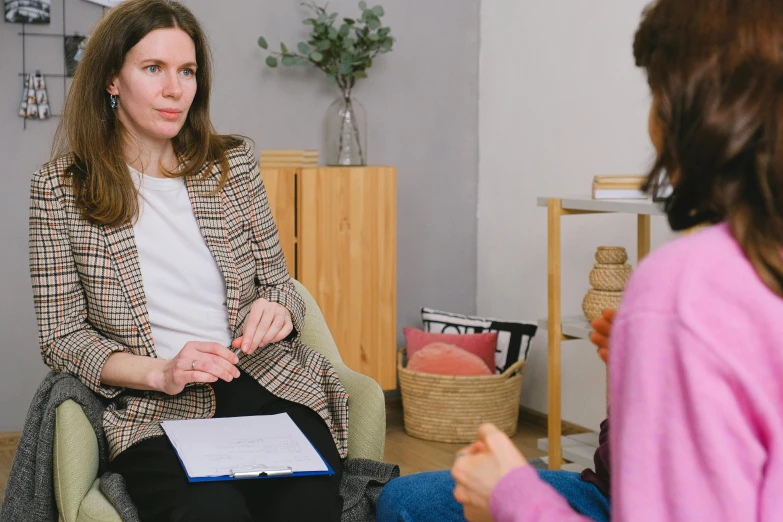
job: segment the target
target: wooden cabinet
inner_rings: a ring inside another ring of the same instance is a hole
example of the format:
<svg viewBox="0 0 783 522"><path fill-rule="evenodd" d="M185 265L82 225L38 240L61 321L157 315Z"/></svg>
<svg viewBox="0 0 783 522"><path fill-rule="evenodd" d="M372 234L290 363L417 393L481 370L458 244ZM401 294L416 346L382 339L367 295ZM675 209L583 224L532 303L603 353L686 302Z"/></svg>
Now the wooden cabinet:
<svg viewBox="0 0 783 522"><path fill-rule="evenodd" d="M308 288L321 308L344 361L349 368L374 378L384 390L396 389L396 170L392 167L375 166L342 168L338 167L297 168L293 167L265 167L262 163L261 172L273 214L279 229L281 243L291 275Z"/></svg>

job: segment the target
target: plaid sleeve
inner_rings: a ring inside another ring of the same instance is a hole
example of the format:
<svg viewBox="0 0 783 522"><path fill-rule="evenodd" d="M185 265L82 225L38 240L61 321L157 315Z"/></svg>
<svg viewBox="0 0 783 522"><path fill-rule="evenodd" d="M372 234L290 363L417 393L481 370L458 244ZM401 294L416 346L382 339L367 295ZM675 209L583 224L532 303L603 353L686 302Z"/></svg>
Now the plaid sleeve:
<svg viewBox="0 0 783 522"><path fill-rule="evenodd" d="M270 208L257 161L250 147L246 147L247 163L249 177L250 221L252 232L252 244L256 265L258 296L272 302L276 302L287 308L291 314L294 330L291 339L298 337L304 324L305 306L303 299L295 289L291 280L280 244L278 231Z"/></svg>
<svg viewBox="0 0 783 522"><path fill-rule="evenodd" d="M126 346L106 338L93 329L87 321L87 303L73 256L67 227L68 219L66 213L52 188L51 179L39 172L32 178L29 226L29 240L30 270L38 328L39 342L43 360L53 370L74 375L93 391L108 399L120 394L123 388L101 385L101 372L106 361L113 352L127 351Z"/></svg>

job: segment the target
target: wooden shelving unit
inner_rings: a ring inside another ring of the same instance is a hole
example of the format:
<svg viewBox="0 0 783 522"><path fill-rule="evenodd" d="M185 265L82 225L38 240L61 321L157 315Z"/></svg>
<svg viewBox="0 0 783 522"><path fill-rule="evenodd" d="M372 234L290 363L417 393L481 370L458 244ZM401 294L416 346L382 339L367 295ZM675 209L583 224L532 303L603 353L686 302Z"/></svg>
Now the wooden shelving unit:
<svg viewBox="0 0 783 522"><path fill-rule="evenodd" d="M617 213L637 215L637 260L644 258L650 252L650 218L654 215L665 215L658 205L648 200L595 200L590 197L540 197L537 201L538 206L547 208L548 218L548 317L540 322L540 326L548 331L548 460L550 469L560 469L562 464L561 415L561 342L569 340L588 339L591 329L585 317L561 317L561 217L590 214Z"/></svg>

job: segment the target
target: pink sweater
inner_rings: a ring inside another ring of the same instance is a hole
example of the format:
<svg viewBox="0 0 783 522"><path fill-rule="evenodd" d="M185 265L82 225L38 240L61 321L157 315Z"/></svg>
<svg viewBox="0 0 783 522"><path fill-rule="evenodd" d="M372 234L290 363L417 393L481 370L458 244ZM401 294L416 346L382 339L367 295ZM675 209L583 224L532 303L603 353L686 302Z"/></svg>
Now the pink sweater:
<svg viewBox="0 0 783 522"><path fill-rule="evenodd" d="M610 359L612 520L617 521L783 521L783 301L764 286L725 225L719 225L663 246L646 259L631 278L612 334ZM540 480L530 466L512 471L494 489L490 505L495 522L586 520L572 511L564 499Z"/></svg>

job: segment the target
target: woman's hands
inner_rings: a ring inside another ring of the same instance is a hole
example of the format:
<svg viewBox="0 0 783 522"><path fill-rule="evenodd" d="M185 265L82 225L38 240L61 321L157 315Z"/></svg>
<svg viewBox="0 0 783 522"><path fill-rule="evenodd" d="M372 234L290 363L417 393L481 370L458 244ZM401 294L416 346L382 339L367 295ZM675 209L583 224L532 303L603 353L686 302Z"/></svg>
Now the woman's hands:
<svg viewBox="0 0 783 522"><path fill-rule="evenodd" d="M451 472L456 482L455 499L463 505L465 517L469 522L488 522L492 520L489 508L492 491L500 480L511 470L528 464L524 456L509 438L492 424L486 424L479 427L478 440L459 453ZM616 310L605 310L602 315L591 323L594 330L589 339L597 346L599 355L605 362L608 358L609 342Z"/></svg>
<svg viewBox="0 0 783 522"><path fill-rule="evenodd" d="M222 379L228 382L239 377L240 373L236 366L238 359L237 355L221 344L212 342L189 341L173 359L166 361L158 378L158 384L154 388L167 394L172 395L179 394L188 383L209 383Z"/></svg>
<svg viewBox="0 0 783 522"><path fill-rule="evenodd" d="M151 388L172 395L179 394L188 383L210 383L222 379L229 382L241 374L235 366L238 362L238 355L227 347L215 342L190 341L184 345L182 349L173 359L163 362L162 366L157 366L151 377ZM293 330L293 322L289 311L280 304L259 297L252 305L246 320L242 336L232 341L232 347L239 348L246 354L252 354L256 349L285 339Z"/></svg>
<svg viewBox="0 0 783 522"><path fill-rule="evenodd" d="M239 348L246 354L252 354L256 349L285 339L293 330L293 324L290 312L283 306L277 303L269 301L263 298L259 298L252 305L246 320L242 336L232 340L232 347Z"/></svg>
<svg viewBox="0 0 783 522"><path fill-rule="evenodd" d="M465 517L469 522L477 522L492 521L489 506L492 491L502 477L515 468L528 465L525 458L507 435L491 424L485 424L479 427L478 440L459 453L451 472L456 482L455 499L463 505Z"/></svg>
<svg viewBox="0 0 783 522"><path fill-rule="evenodd" d="M594 330L590 335L590 340L595 344L598 349L598 354L606 364L608 361L609 345L609 341L616 313L615 309L608 309L603 311L602 315L590 322Z"/></svg>

